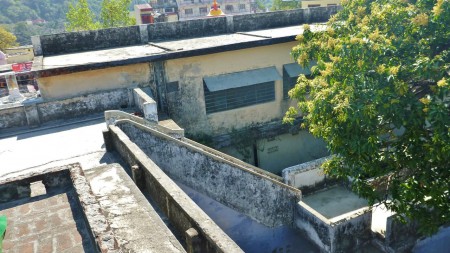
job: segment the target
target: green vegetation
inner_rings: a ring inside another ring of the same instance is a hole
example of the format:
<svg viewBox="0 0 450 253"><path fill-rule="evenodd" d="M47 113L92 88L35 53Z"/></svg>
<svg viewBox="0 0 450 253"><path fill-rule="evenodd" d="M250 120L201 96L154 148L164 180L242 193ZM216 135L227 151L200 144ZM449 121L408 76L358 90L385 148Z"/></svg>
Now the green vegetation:
<svg viewBox="0 0 450 253"><path fill-rule="evenodd" d="M95 20L95 16L90 10L88 5L87 0L79 0L74 6L71 2L69 5L68 10L66 17L67 17L68 24L66 24L66 30L68 31L89 30L98 29L101 25L93 20Z"/></svg>
<svg viewBox="0 0 450 253"><path fill-rule="evenodd" d="M11 33L4 28L0 26L0 51L5 51L3 50L10 47L16 45L16 37Z"/></svg>
<svg viewBox="0 0 450 253"><path fill-rule="evenodd" d="M131 4L131 0L103 0L101 14L101 19L102 27L106 28L111 27L127 26L136 24L135 18L130 17L128 8Z"/></svg>
<svg viewBox="0 0 450 253"><path fill-rule="evenodd" d="M69 4L69 10L67 13L67 19L68 23L66 26L67 31L92 30L102 28L117 27L122 26L135 25L137 20L129 16L129 7L131 4L131 0L103 0L100 16L100 22L96 21L95 15L91 11L86 0L78 0L76 5Z"/></svg>
<svg viewBox="0 0 450 253"><path fill-rule="evenodd" d="M0 0L0 8L1 12L0 19L0 23L10 31L17 37L17 43L20 45L27 45L31 44L31 36L44 34L64 32L65 28L63 23L66 22L66 14L69 5L73 0L35 0L31 1L27 0ZM102 0L88 0L91 9L93 13L98 14L100 13ZM41 19L45 20L45 23L32 24L26 22L30 22L37 19Z"/></svg>
<svg viewBox="0 0 450 253"><path fill-rule="evenodd" d="M337 178L351 179L354 190L372 203L380 202L401 215L400 219L412 219L418 221L423 232L430 233L435 232L439 226L450 222L450 29L450 1L446 0L354 0L342 0L343 9L328 22L328 29L321 33L312 33L307 25L303 34L296 37L300 45L293 48L292 55L301 65L305 66L314 59L319 63L313 69L313 81L300 76L296 87L290 91L290 97L299 100L298 109L290 108L284 120L289 123L298 115L297 109L305 113L304 124L312 134L325 140L331 152L335 154L334 158L324 165L326 173Z"/></svg>
<svg viewBox="0 0 450 253"><path fill-rule="evenodd" d="M301 4L301 1L295 0L288 1L278 0L274 0L270 9L271 11L284 10L288 10L293 9L300 8Z"/></svg>

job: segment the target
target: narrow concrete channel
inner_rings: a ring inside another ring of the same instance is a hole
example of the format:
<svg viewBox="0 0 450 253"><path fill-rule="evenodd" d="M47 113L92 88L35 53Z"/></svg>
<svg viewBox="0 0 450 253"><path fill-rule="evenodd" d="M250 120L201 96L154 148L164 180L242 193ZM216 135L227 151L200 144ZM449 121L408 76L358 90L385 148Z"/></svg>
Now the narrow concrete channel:
<svg viewBox="0 0 450 253"><path fill-rule="evenodd" d="M203 194L196 191L191 188L180 183L176 182L181 189L186 192L191 199L206 213L213 219L216 224L228 234L245 252L254 253L285 253L289 252L294 253L317 253L321 251L318 248L307 240L305 236L297 230L286 226L281 226L273 228L267 227L236 211L214 200Z"/></svg>

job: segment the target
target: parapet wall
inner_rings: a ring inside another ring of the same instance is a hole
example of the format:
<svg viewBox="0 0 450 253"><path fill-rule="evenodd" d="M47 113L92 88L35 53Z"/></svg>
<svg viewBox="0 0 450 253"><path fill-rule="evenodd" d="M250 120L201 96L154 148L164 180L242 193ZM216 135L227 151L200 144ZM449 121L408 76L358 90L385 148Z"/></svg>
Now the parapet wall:
<svg viewBox="0 0 450 253"><path fill-rule="evenodd" d="M115 90L105 91L54 101L44 101L41 99L29 100L22 104L13 106L8 108L0 109L0 131L3 129L19 127L35 127L45 123L57 120L65 120L113 109L128 108L134 106L133 97L129 89L117 89Z"/></svg>
<svg viewBox="0 0 450 253"><path fill-rule="evenodd" d="M297 25L314 22L326 22L330 16L336 13L340 7L336 6L330 6L328 7L322 7L284 11L249 14L212 18L173 22L158 23L145 25L105 29L90 31L73 32L38 36L32 38L35 55L42 55L46 56L110 48L143 44L154 41L209 36L237 32L241 32Z"/></svg>
<svg viewBox="0 0 450 253"><path fill-rule="evenodd" d="M294 215L295 206L302 196L300 191L273 179L225 159L216 154L212 154L193 144L178 140L139 124L124 120L115 124L154 162L173 179L178 181L198 191L207 195L221 203L249 216L267 226L272 227L282 225L293 225Z"/></svg>
<svg viewBox="0 0 450 253"><path fill-rule="evenodd" d="M362 244L367 243L371 238L371 234L370 229L372 214L368 208L362 208L353 212L336 217L330 220L325 217L303 202L299 202L297 207L296 220L296 226L302 231L307 234L311 241L321 248L323 252L337 253L342 252L355 252L362 247Z"/></svg>
<svg viewBox="0 0 450 253"><path fill-rule="evenodd" d="M141 40L139 26L130 26L126 27L112 28L88 31L73 32L67 33L44 35L39 36L43 56L44 55L52 55L77 52L108 48L126 46L141 44Z"/></svg>
<svg viewBox="0 0 450 253"><path fill-rule="evenodd" d="M104 133L106 147L110 151L113 149L118 152L128 165L133 166L132 175L135 182L142 190L147 192L166 215L180 233L186 232L184 235L186 241L189 241L188 231L192 231L192 227L198 233L198 237L201 251L187 251L190 252L234 252L238 253L242 251L236 243L223 232L179 187L134 143L116 126L110 125L108 131ZM126 122L129 120L122 120Z"/></svg>

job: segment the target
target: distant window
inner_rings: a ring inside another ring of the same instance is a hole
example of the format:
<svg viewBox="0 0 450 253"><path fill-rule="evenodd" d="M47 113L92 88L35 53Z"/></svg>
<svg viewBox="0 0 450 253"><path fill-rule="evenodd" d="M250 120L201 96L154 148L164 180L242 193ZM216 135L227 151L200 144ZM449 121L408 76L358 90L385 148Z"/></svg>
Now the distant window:
<svg viewBox="0 0 450 253"><path fill-rule="evenodd" d="M192 15L193 13L193 9L185 9L185 15Z"/></svg>
<svg viewBox="0 0 450 253"><path fill-rule="evenodd" d="M175 11L175 9L173 8L165 8L164 11L166 13L174 13Z"/></svg>
<svg viewBox="0 0 450 253"><path fill-rule="evenodd" d="M226 5L225 7L226 11L231 12L233 12L233 5Z"/></svg>
<svg viewBox="0 0 450 253"><path fill-rule="evenodd" d="M206 14L207 12L207 7L200 7L199 10L200 14Z"/></svg>
<svg viewBox="0 0 450 253"><path fill-rule="evenodd" d="M320 7L320 4L310 4L309 3L308 8L319 7Z"/></svg>
<svg viewBox="0 0 450 253"><path fill-rule="evenodd" d="M241 11L246 9L246 5L244 4L239 4L239 10L241 10Z"/></svg>

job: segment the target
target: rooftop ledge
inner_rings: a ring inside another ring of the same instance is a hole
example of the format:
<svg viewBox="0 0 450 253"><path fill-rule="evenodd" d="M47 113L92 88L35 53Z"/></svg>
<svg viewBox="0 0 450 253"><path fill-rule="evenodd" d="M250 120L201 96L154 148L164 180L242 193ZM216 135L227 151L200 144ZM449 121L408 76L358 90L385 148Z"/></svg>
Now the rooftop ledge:
<svg viewBox="0 0 450 253"><path fill-rule="evenodd" d="M72 53L50 56L36 57L33 67L37 77L44 77L71 73L75 72L134 64L159 61L204 55L261 46L271 45L280 43L293 42L296 36L303 33L303 25L292 26L253 31L185 39L150 42L148 44L120 47L82 52ZM325 31L326 25L322 23L310 24L311 31Z"/></svg>

